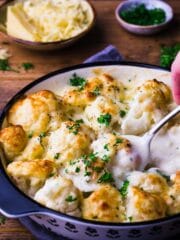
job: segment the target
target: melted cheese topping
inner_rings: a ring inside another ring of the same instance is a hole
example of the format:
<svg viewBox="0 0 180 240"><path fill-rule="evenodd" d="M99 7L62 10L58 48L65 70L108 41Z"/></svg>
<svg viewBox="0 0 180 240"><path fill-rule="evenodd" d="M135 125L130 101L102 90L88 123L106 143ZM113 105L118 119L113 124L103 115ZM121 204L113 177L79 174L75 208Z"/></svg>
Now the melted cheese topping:
<svg viewBox="0 0 180 240"><path fill-rule="evenodd" d="M180 136L180 129L178 123L178 117L161 130L152 143L151 150L153 168L146 166L143 156L143 143L138 141L139 149L134 147L133 138L125 138L124 133L139 136L147 131L168 112L172 110L171 91L167 85L154 79L147 81L136 88L125 84L105 73L98 73L97 76L84 79L80 76L72 75L70 80L71 86L67 85L64 89L56 90L56 95L52 92L44 90L33 93L16 102L9 111L7 118L7 126L0 131L0 141L7 160L13 162L7 164L7 171L13 180L21 190L42 204L57 211L76 216L81 216L87 219L115 222L132 222L156 219L180 212L179 184L180 156L179 140Z"/></svg>

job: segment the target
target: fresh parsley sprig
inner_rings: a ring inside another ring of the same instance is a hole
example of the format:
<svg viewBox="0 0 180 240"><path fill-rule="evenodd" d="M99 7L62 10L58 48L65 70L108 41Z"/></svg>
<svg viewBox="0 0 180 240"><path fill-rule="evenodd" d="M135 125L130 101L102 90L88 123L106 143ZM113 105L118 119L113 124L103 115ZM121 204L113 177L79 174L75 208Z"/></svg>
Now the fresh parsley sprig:
<svg viewBox="0 0 180 240"><path fill-rule="evenodd" d="M25 68L23 69L27 71L34 68L34 64L33 64L29 62L26 62L22 63L22 67Z"/></svg>
<svg viewBox="0 0 180 240"><path fill-rule="evenodd" d="M98 123L103 124L107 127L109 126L111 121L112 117L108 112L107 114L101 115L99 115L101 116L97 118Z"/></svg>
<svg viewBox="0 0 180 240"><path fill-rule="evenodd" d="M86 80L83 78L79 76L75 73L74 73L72 77L71 77L69 81L70 81L70 85L72 86L79 87L79 90L83 90L86 84Z"/></svg>
<svg viewBox="0 0 180 240"><path fill-rule="evenodd" d="M128 191L129 183L131 183L127 180L125 180L122 186L119 191L120 191L122 198L125 199L127 195Z"/></svg>
<svg viewBox="0 0 180 240"><path fill-rule="evenodd" d="M176 56L180 50L180 43L177 43L177 44L169 46L163 46L161 47L160 60L160 64L161 66L166 68L170 68L172 63L174 60Z"/></svg>

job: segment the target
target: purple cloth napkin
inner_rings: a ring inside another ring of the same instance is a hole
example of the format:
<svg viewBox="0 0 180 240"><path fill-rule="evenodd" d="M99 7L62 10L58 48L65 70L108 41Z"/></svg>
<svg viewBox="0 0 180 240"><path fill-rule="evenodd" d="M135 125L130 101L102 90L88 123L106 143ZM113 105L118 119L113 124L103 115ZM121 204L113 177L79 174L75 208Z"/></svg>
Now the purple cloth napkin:
<svg viewBox="0 0 180 240"><path fill-rule="evenodd" d="M28 217L22 217L24 218L20 218L19 220L21 223L23 225L30 231L37 240L71 240L61 236L57 236L57 235L47 231L47 230L43 228L34 222ZM121 61L123 58L119 52L118 52L117 48L112 45L110 45L104 49L91 57L84 61L84 63L98 62L113 61Z"/></svg>

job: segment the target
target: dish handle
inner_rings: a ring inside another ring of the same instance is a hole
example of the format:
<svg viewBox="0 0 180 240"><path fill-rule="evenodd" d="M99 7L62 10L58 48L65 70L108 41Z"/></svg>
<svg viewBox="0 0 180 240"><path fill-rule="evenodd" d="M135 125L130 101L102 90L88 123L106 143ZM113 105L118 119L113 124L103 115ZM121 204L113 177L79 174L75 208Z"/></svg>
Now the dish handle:
<svg viewBox="0 0 180 240"><path fill-rule="evenodd" d="M13 185L10 180L5 174L4 170L0 164L0 213L9 218L17 218L31 215L36 214L51 215L49 216L55 215L54 211L41 206L33 200L32 200Z"/></svg>

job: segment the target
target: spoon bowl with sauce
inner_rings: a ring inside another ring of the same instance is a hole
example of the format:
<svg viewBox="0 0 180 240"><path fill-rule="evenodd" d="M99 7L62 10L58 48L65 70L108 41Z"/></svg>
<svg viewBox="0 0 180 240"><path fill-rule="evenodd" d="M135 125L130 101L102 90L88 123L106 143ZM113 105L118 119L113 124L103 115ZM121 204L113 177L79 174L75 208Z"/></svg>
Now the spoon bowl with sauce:
<svg viewBox="0 0 180 240"><path fill-rule="evenodd" d="M133 147L141 157L141 161L140 170L143 171L147 165L151 163L151 153L150 149L151 143L153 139L155 136L164 125L178 114L180 113L180 106L177 107L167 115L159 122L149 131L144 135L143 136L127 135L122 136L126 138L132 143L132 145Z"/></svg>

